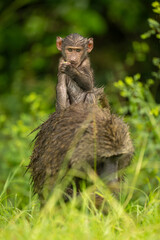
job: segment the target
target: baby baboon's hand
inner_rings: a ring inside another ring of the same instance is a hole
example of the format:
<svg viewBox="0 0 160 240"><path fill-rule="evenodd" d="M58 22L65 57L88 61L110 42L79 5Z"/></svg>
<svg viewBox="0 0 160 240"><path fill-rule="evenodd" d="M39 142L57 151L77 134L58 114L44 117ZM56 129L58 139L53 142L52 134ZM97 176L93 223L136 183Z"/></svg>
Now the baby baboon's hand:
<svg viewBox="0 0 160 240"><path fill-rule="evenodd" d="M67 73L67 72L71 66L71 63L67 62L63 62L60 68L60 71L63 73Z"/></svg>

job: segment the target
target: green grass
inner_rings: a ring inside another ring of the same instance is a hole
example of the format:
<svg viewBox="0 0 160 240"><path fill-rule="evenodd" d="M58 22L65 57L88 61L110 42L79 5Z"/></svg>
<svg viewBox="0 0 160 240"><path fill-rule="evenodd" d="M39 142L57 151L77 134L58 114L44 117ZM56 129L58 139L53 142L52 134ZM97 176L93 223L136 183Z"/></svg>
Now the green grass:
<svg viewBox="0 0 160 240"><path fill-rule="evenodd" d="M0 240L19 240L23 239L38 240L62 239L69 240L74 239L78 240L87 239L95 240L102 239L124 239L122 240L131 239L149 239L160 240L160 186L155 189L150 189L150 193L148 195L139 189L136 188L136 184L138 177L141 173L141 166L144 154L145 146L145 142L142 147L136 165L131 166L133 173L132 178L127 183L123 183L119 201L113 196L100 180L92 173L90 175L93 185L91 188L85 189L79 197L73 197L70 202L66 204L61 200L63 185L55 188L45 207L41 209L37 197L32 195L31 191L30 191L23 207L19 202L20 196L14 195L8 195L7 190L11 184L13 184L17 169L8 177L0 196ZM102 194L105 200L105 206L108 212L107 214L102 214L102 209L98 210L94 207L94 201L90 198L92 190L95 189ZM139 197L134 197L137 196L135 192L139 192Z"/></svg>
<svg viewBox="0 0 160 240"><path fill-rule="evenodd" d="M62 203L57 206L54 200L55 195L54 194L45 207L40 211L37 205L39 205L36 200L31 200L31 207L27 206L21 210L11 204L6 205L0 204L0 239L8 239L12 240L19 239L33 239L37 240L46 239L110 239L160 239L159 233L160 225L159 192L151 194L143 206L138 205L136 202L132 202L124 209L123 205L115 200L110 202L108 206L108 214L105 215L91 207L90 212L88 209L88 197L85 193L82 197L82 207L78 208L76 199L71 200L69 204ZM112 198L110 194L109 199Z"/></svg>

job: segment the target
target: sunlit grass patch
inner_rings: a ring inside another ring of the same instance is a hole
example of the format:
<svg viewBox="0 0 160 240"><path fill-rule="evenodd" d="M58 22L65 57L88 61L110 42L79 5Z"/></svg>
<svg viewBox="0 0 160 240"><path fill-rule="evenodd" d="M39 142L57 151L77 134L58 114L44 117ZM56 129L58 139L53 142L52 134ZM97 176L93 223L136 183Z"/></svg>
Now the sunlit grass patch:
<svg viewBox="0 0 160 240"><path fill-rule="evenodd" d="M10 201L10 195L7 195L7 187L11 184L14 179L14 174L7 179L5 187L1 195L0 202L0 239L12 240L17 239L32 239L36 240L47 239L109 239L159 239L160 219L159 221L160 209L160 191L158 186L157 189L152 189L149 195L145 195L145 200L142 205L138 201L138 199L134 200L130 195L130 189L134 188L133 195L136 190L136 186L128 186L128 190L123 195L123 190L125 183L122 187L120 200L116 199L99 178L92 172L90 175L93 185L83 190L79 196L74 195L66 204L61 197L63 187L58 186L53 192L45 206L41 209L37 198L31 194L28 200L28 204L20 209L17 202ZM92 193L95 189L102 194L106 202L107 212L103 212L104 208L97 210L94 205L94 198L92 197Z"/></svg>

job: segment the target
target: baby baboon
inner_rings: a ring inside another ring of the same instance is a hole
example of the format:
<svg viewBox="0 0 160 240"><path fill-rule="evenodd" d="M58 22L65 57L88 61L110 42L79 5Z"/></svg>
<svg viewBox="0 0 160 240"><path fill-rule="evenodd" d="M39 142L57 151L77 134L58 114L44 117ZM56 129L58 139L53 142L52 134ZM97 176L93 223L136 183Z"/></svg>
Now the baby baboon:
<svg viewBox="0 0 160 240"><path fill-rule="evenodd" d="M118 181L118 171L123 168L129 165L134 151L130 137L128 126L120 118L113 114L112 115L107 107L103 109L94 104L88 104L85 103L81 104L74 104L70 106L63 111L53 113L46 122L45 122L39 127L39 131L35 139L35 144L30 163L28 167L30 169L33 181L35 192L42 196L43 194L43 189L49 180L50 189L53 189L59 173L66 160L66 170L63 175L62 178L64 177L69 169L75 169L85 173L87 166L95 170L100 177L108 184L114 181ZM96 169L95 166L95 158L96 160ZM79 178L75 180L78 182Z"/></svg>
<svg viewBox="0 0 160 240"><path fill-rule="evenodd" d="M56 102L56 111L62 110L71 105L72 104L85 102L86 103L95 103L98 96L104 91L100 87L99 89L94 87L93 71L90 65L90 61L88 55L92 51L93 47L93 38L88 38L90 39L85 38L78 34L74 33L69 35L65 38L57 37L56 45L58 49L62 54L59 64L58 71L58 81L56 89L56 95L57 93Z"/></svg>

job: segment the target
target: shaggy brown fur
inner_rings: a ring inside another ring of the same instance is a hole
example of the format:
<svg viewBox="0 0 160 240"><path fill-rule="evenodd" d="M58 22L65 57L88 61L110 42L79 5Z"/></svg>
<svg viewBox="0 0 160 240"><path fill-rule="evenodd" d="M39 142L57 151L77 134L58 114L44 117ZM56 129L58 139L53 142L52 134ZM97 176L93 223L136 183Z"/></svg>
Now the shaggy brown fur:
<svg viewBox="0 0 160 240"><path fill-rule="evenodd" d="M104 164L108 161L112 162L117 161L117 171L124 168L130 164L134 149L131 141L128 127L120 118L113 114L111 114L109 108L103 109L96 105L86 104L73 105L61 112L56 112L51 115L48 120L39 127L39 131L35 139L35 144L30 163L28 167L30 169L33 181L35 192L40 195L49 178L50 184L53 188L59 172L66 159L68 168L82 169L84 170L87 162L94 170L95 156L96 158L97 171L99 175L101 175L101 171L104 167ZM104 177L105 172L103 174Z"/></svg>

